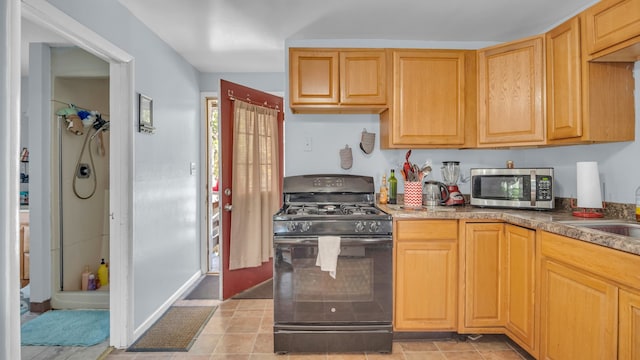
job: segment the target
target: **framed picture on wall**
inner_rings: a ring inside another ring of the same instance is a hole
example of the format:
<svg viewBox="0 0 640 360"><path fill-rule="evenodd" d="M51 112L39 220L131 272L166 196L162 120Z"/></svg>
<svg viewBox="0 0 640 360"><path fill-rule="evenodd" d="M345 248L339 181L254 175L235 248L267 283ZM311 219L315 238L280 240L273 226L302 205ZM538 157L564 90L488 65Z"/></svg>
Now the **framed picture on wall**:
<svg viewBox="0 0 640 360"><path fill-rule="evenodd" d="M152 133L155 131L155 127L153 125L153 99L143 94L139 94L139 132Z"/></svg>

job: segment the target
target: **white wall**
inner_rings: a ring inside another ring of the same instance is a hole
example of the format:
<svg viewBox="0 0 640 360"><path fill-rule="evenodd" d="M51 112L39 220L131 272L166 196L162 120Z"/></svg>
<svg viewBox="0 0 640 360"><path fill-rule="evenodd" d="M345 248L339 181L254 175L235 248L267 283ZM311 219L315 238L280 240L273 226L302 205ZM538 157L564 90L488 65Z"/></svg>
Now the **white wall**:
<svg viewBox="0 0 640 360"><path fill-rule="evenodd" d="M116 0L91 0L87 1L53 0L52 4L78 21L125 51L135 57L135 90L153 98L154 125L157 131L153 135L136 133L134 139L134 162L133 275L134 327L138 327L171 297L183 285L200 270L199 256L200 242L197 205L198 185L197 176L190 174L190 162L197 163L199 158L199 119L200 108L198 72L171 48L152 33Z"/></svg>
<svg viewBox="0 0 640 360"><path fill-rule="evenodd" d="M605 183L606 193L604 197L607 202L633 203L636 186L640 186L640 167L636 165L640 150L640 62L635 63L636 141L631 143L623 143L570 146L535 149L479 150L412 150L411 161L421 164L428 159L432 161L434 172L429 179L442 180L439 168L442 161L460 160L463 173L468 175L471 167L504 167L506 160L514 160L516 167L538 166L556 168L556 194L561 197L575 197L576 191L575 162L580 161L598 161L601 174L601 181ZM287 104L285 118L285 176L313 173L359 174L373 176L378 187L383 173L388 175L391 168L399 169L403 162L406 150L379 150L379 115L342 115L338 114L322 115L292 114ZM329 41L306 40L288 42L286 47L367 47L458 48L476 49L489 45L477 43L454 43L367 41ZM359 149L360 134L365 127L370 132L376 132L376 146L372 154L367 155ZM339 152L346 145L350 145L353 155L353 167L348 170L341 170ZM305 138L311 138L312 151L304 151ZM469 183L460 185L462 193L469 193ZM285 84L287 88L285 102L288 103L288 78ZM398 191L403 193L403 186L400 180Z"/></svg>
<svg viewBox="0 0 640 360"><path fill-rule="evenodd" d="M221 79L269 93L284 93L284 84L286 77L284 73L203 73L200 77L200 90L204 92L219 92L219 82Z"/></svg>

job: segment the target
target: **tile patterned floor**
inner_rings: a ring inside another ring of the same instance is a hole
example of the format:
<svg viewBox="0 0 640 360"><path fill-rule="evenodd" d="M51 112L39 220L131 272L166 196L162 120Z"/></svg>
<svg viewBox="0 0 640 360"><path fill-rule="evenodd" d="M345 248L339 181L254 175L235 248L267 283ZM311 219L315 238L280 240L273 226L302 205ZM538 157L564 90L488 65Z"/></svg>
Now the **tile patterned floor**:
<svg viewBox="0 0 640 360"><path fill-rule="evenodd" d="M422 341L394 341L392 354L365 353L361 354L293 354L277 355L273 353L273 337L272 333L273 315L273 300L228 300L219 304L218 308L199 336L189 352L167 353L134 353L121 350L113 350L102 358L109 360L141 360L145 359L166 360L264 360L272 359L283 360L443 360L525 360L506 340L484 337L476 341L467 341L461 342L452 340Z"/></svg>

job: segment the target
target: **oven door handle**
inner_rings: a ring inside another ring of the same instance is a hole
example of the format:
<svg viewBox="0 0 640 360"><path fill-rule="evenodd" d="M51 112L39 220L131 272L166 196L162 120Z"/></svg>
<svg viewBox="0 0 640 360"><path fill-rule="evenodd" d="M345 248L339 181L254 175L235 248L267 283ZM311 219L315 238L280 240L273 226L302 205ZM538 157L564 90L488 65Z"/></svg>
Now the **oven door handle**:
<svg viewBox="0 0 640 360"><path fill-rule="evenodd" d="M392 246L393 242L392 237L386 238L363 238L345 237L341 237L341 246L373 245L385 245ZM293 238L279 237L274 237L274 246L283 245L298 245L317 246L318 242L318 237Z"/></svg>

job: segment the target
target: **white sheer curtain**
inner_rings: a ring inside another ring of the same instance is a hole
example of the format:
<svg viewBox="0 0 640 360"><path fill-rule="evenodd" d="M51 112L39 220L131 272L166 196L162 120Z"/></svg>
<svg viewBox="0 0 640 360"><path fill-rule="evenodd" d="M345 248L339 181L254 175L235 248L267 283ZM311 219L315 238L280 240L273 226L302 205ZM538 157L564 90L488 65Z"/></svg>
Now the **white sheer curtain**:
<svg viewBox="0 0 640 360"><path fill-rule="evenodd" d="M273 240L272 219L274 213L279 209L280 201L279 189L278 136L277 110L254 105L235 99L234 104L234 115L232 191L233 208L230 233L231 238L229 270L260 266L263 262L267 262L273 253L272 244Z"/></svg>

